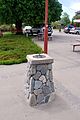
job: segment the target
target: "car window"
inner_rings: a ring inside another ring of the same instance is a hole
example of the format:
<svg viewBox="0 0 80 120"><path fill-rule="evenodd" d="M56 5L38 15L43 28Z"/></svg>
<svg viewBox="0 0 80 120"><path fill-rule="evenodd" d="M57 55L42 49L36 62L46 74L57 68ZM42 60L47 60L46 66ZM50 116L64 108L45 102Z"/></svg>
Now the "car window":
<svg viewBox="0 0 80 120"><path fill-rule="evenodd" d="M76 30L80 30L80 28L77 27Z"/></svg>
<svg viewBox="0 0 80 120"><path fill-rule="evenodd" d="M73 28L73 26L68 27L71 28Z"/></svg>
<svg viewBox="0 0 80 120"><path fill-rule="evenodd" d="M70 29L73 30L75 30L75 28Z"/></svg>

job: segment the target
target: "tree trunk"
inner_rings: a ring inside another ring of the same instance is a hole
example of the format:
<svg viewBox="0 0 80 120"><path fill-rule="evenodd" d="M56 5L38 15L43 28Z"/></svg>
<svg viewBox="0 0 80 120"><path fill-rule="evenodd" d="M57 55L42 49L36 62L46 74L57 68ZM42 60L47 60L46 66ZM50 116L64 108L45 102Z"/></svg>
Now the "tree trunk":
<svg viewBox="0 0 80 120"><path fill-rule="evenodd" d="M17 20L16 23L16 34L19 35L23 34L22 31L22 20Z"/></svg>

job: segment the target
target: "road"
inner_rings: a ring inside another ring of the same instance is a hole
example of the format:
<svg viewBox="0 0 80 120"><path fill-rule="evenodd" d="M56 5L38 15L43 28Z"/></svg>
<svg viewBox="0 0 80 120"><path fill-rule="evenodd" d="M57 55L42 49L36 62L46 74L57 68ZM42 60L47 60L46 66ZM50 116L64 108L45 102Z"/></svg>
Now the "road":
<svg viewBox="0 0 80 120"><path fill-rule="evenodd" d="M76 41L80 39L80 36L78 35L73 35L62 33L64 32L59 33L58 31L54 31L53 37L52 41L49 41L48 50L48 54L54 59L53 68L53 78L55 87L55 91L56 95L55 100L47 104L36 106L38 107L30 107L26 99L25 92L25 83L27 75L27 63L20 64L16 65L9 65L11 66L4 65L0 65L0 120L50 120L80 120L80 52L73 52L72 49L72 44L78 42ZM34 42L36 43L43 48L43 41L38 41L36 38ZM76 49L80 49L79 47Z"/></svg>
<svg viewBox="0 0 80 120"><path fill-rule="evenodd" d="M74 52L72 51L73 49L72 45L75 43L79 43L80 39L80 35L68 34L66 34L63 32L54 31L52 41L49 41L48 44L48 53L54 60L53 68L54 80L56 88L56 92L57 91L59 95L64 96L65 99L69 105L72 109L74 108L80 112L80 73L79 75L80 71L80 46L75 48L77 49L75 50L78 50L78 52ZM43 41L37 41L35 42L43 48L44 44Z"/></svg>

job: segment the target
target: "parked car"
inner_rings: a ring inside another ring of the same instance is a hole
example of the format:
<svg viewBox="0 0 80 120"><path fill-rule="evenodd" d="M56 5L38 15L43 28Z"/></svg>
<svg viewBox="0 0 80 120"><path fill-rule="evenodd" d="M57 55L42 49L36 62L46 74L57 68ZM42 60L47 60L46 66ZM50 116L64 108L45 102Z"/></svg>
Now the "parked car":
<svg viewBox="0 0 80 120"><path fill-rule="evenodd" d="M48 25L48 36L51 36L53 32L53 29L51 25ZM44 28L43 26L42 31L44 33L45 26Z"/></svg>
<svg viewBox="0 0 80 120"><path fill-rule="evenodd" d="M29 31L31 31L31 35L39 35L37 34L41 32L41 30L42 27L40 26L33 26L31 30Z"/></svg>
<svg viewBox="0 0 80 120"><path fill-rule="evenodd" d="M74 26L73 25L69 25L65 27L64 30L65 33L69 33L72 28L74 28Z"/></svg>
<svg viewBox="0 0 80 120"><path fill-rule="evenodd" d="M23 34L27 35L25 36L32 35L38 35L39 33L44 34L44 29L45 29L44 25L36 25L32 27L30 26L25 26L23 29ZM52 36L51 35L53 31L52 26L50 25L48 25L48 36Z"/></svg>
<svg viewBox="0 0 80 120"><path fill-rule="evenodd" d="M23 34L25 34L27 36L31 34L31 31L32 27L30 26L26 26L21 30L23 30Z"/></svg>
<svg viewBox="0 0 80 120"><path fill-rule="evenodd" d="M32 35L36 34L36 35L41 31L41 27L38 25L37 25L33 27L29 26L25 26L23 29L23 34L27 35L25 36Z"/></svg>
<svg viewBox="0 0 80 120"><path fill-rule="evenodd" d="M75 27L74 29L73 27L70 31L70 33L75 34L80 34L80 27Z"/></svg>

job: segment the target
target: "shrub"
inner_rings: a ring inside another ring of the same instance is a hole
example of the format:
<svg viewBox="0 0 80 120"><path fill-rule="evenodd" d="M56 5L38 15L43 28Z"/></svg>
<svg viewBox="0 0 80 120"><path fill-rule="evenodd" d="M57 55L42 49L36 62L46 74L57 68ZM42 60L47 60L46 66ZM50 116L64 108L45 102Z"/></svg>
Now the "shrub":
<svg viewBox="0 0 80 120"><path fill-rule="evenodd" d="M1 25L0 26L1 31L6 32L6 31L10 31L10 27L12 26L5 24Z"/></svg>

